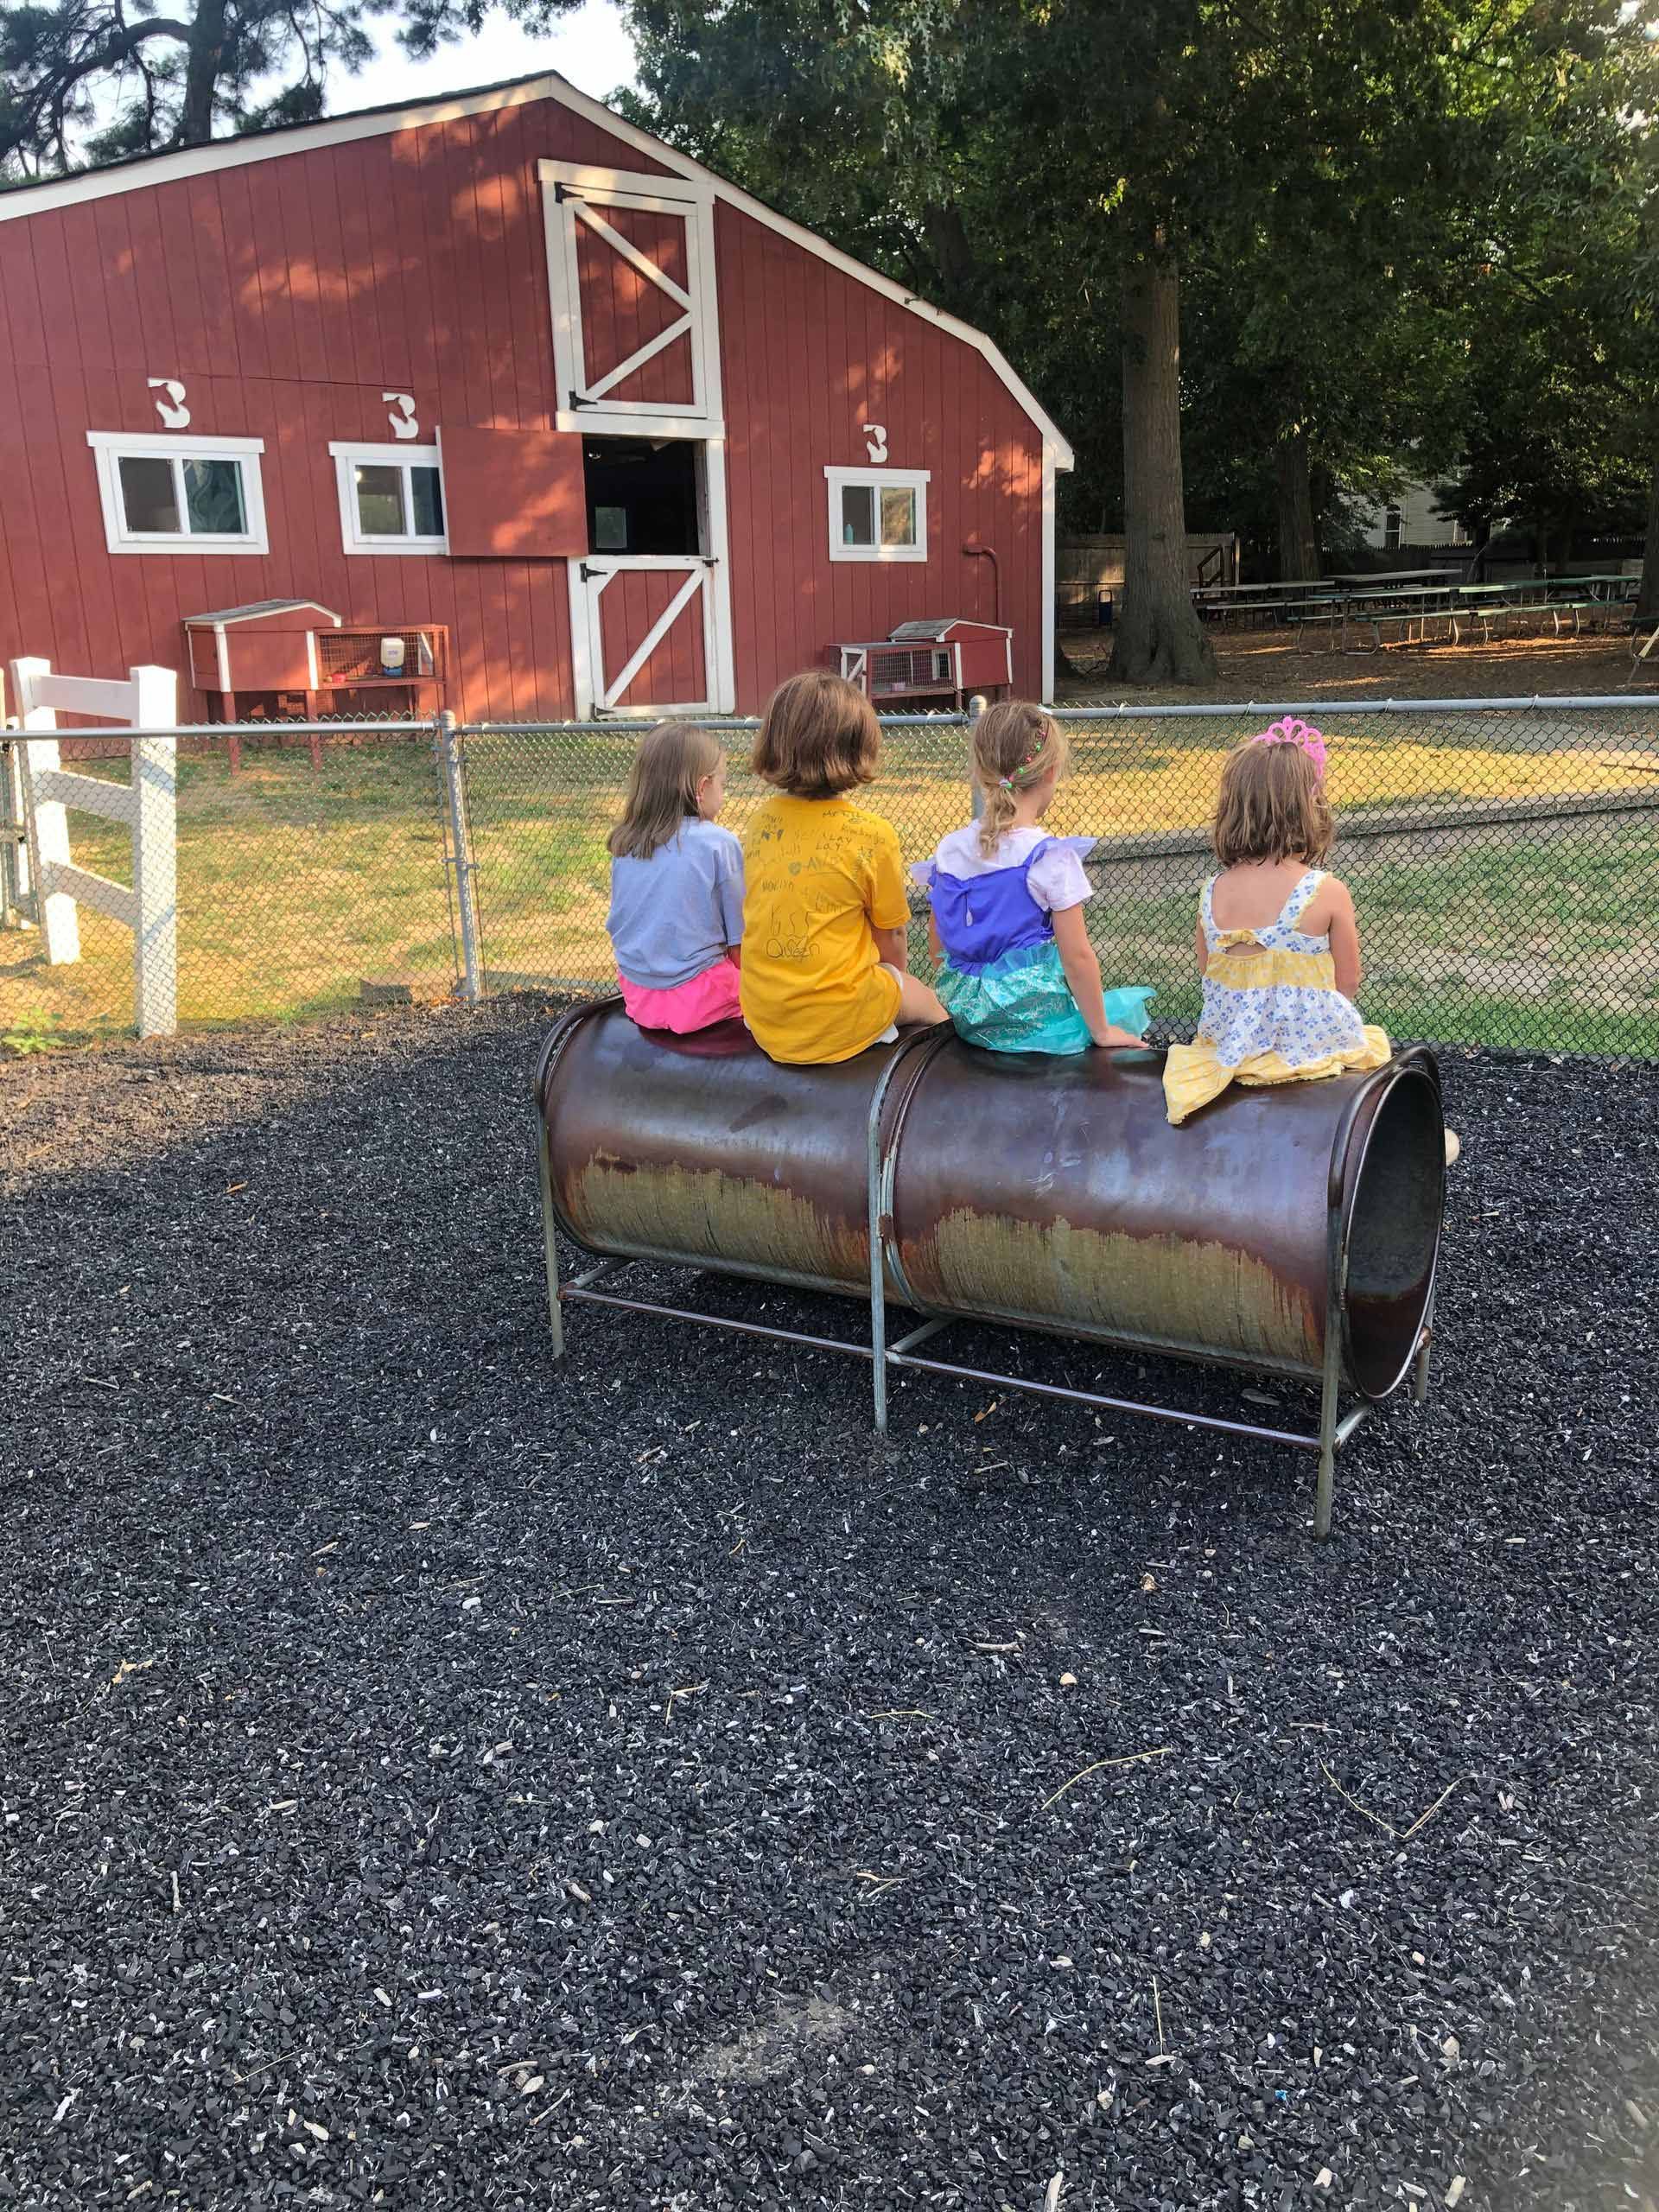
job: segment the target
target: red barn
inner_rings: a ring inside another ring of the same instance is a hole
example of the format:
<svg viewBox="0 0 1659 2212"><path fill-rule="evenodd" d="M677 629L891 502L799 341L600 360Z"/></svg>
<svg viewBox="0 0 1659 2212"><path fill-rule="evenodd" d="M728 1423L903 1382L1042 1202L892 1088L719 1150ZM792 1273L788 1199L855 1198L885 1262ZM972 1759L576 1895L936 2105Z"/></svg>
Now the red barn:
<svg viewBox="0 0 1659 2212"><path fill-rule="evenodd" d="M1067 443L991 342L551 76L227 141L0 194L0 658L40 654L67 672L114 676L141 662L181 670L183 713L201 717L181 623L268 600L316 601L348 626L448 628L450 706L469 719L753 709L782 676L914 619L964 617L1011 626L1015 689L1052 695L1055 470L1071 466Z"/></svg>

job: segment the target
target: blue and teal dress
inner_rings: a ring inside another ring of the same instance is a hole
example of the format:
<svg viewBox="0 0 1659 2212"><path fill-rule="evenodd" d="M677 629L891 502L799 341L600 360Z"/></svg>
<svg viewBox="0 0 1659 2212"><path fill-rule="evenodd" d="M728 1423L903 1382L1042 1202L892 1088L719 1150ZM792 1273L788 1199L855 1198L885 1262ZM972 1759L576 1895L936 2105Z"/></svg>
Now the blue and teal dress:
<svg viewBox="0 0 1659 2212"><path fill-rule="evenodd" d="M1082 864L1095 839L1052 837L1036 827L1007 831L989 858L980 852L976 823L944 838L931 860L912 868L912 878L926 888L944 958L934 984L958 1034L967 1042L997 1051L1073 1054L1090 1048L1091 1038L1067 982L1054 935L1052 913L1085 902L1093 893ZM1132 987L1103 991L1107 1021L1141 1036L1147 1026L1151 988Z"/></svg>

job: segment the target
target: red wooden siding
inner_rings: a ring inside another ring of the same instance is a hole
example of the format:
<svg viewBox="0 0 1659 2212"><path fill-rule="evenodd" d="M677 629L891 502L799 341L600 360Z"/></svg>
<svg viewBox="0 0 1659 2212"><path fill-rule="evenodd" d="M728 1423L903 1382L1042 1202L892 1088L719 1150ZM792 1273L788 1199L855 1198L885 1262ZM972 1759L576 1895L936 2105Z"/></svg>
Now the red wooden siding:
<svg viewBox="0 0 1659 2212"><path fill-rule="evenodd" d="M588 550L588 525L582 438L575 432L454 427L445 431L442 442L447 543L455 556L498 558L582 556Z"/></svg>
<svg viewBox="0 0 1659 2212"><path fill-rule="evenodd" d="M353 556L343 552L332 441L391 442L385 390L412 393L424 443L443 425L550 429L556 404L538 160L547 158L652 173L657 164L556 103L536 102L134 189L99 201L0 222L0 659L41 654L68 671L115 675L142 661L186 670L181 616L265 597L315 597L351 623L446 623L451 629L455 707L466 715L531 717L569 712L572 701L568 587L563 561ZM260 436L269 556L107 552L88 429L161 432L148 375L182 379L194 435ZM204 702L187 690L182 710L200 715Z"/></svg>
<svg viewBox="0 0 1659 2212"><path fill-rule="evenodd" d="M1003 620L1014 627L1015 690L1035 696L1041 684L1041 435L978 353L723 202L715 220L728 474L734 651L741 693L750 703L798 666L823 660L830 645L884 638L899 621L937 614L995 620L992 563L960 551L971 538L999 556ZM885 427L888 467L929 470L927 563L831 562L824 467L868 467L866 422Z"/></svg>
<svg viewBox="0 0 1659 2212"><path fill-rule="evenodd" d="M69 671L114 676L139 661L186 668L181 617L270 596L317 599L350 624L447 624L452 642L452 704L465 716L532 719L569 713L574 700L567 547L582 543L586 505L573 447L560 437L538 160L669 175L669 168L555 101L532 102L154 183L0 222L0 658L38 653ZM1019 689L1039 687L1041 613L1040 434L978 352L722 201L715 220L737 705L749 710L789 671L916 615L994 616L991 564L961 553L969 537L996 550ZM160 432L149 376L182 381L194 435L260 437L269 555L108 553L88 430ZM491 471L489 486L447 482L457 556L346 555L330 442L391 442L387 391L411 395L423 445L443 437L453 470L495 432L537 465ZM824 466L868 467L864 423L885 426L889 467L930 470L926 563L831 563ZM676 304L582 225L578 234L591 378L622 359L676 317ZM615 575L603 596L605 664L614 675L683 578L665 571ZM702 613L695 600L627 693L630 706L704 696ZM684 285L688 256L682 218L600 205L606 220ZM690 399L690 346L681 338L624 381L612 397L675 407Z"/></svg>

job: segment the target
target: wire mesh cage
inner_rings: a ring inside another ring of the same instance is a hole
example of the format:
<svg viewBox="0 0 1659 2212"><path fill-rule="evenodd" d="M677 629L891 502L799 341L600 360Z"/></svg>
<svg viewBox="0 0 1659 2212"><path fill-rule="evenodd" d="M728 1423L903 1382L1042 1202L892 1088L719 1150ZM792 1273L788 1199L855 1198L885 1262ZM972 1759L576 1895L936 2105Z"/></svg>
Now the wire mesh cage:
<svg viewBox="0 0 1659 2212"><path fill-rule="evenodd" d="M315 632L320 676L323 685L368 689L391 684L448 687L448 629L439 625L400 629L364 625Z"/></svg>

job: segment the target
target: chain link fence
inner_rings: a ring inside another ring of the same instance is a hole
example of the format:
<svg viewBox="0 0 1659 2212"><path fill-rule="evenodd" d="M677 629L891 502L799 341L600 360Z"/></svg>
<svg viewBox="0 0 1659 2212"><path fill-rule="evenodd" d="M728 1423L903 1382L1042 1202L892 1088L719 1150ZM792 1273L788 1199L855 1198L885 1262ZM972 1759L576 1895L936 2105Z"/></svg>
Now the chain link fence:
<svg viewBox="0 0 1659 2212"><path fill-rule="evenodd" d="M619 807L639 729L612 722L544 727L478 724L446 737L431 725L325 738L315 766L306 744L245 752L233 772L224 733L178 762L179 1014L184 1023L311 1016L386 997L610 987L607 832ZM1332 863L1355 890L1366 964L1363 1010L1398 1037L1659 1058L1659 698L1302 705L1326 734L1339 840ZM1072 757L1048 819L1058 833L1095 836L1090 925L1107 982L1155 985L1154 1035L1190 1034L1200 1000L1192 943L1197 893L1210 867L1206 830L1224 752L1286 709L1240 707L1065 711ZM77 968L48 967L29 929L0 934L0 1037L114 1033L131 1022L131 943L119 926L87 914ZM861 801L893 821L907 860L919 860L970 814L965 716L888 718L880 776ZM740 833L763 791L747 768L753 723L719 724L732 758L726 822ZM74 817L75 861L119 877L121 832ZM925 909L916 894L912 964L929 972ZM124 762L86 764L119 778Z"/></svg>

